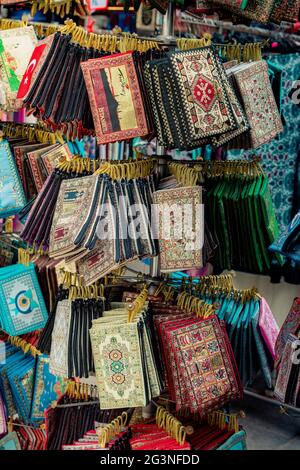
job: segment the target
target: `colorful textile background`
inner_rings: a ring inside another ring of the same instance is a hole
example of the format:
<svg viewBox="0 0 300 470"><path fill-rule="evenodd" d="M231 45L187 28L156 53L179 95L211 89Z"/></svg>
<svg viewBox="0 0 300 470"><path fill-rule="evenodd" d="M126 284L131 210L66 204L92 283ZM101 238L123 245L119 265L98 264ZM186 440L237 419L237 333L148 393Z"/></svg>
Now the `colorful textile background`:
<svg viewBox="0 0 300 470"><path fill-rule="evenodd" d="M262 166L268 177L272 196L277 218L281 229L285 228L291 220L298 207L294 200L297 194L296 179L298 172L298 186L300 181L300 166L297 162L300 154L300 115L299 108L288 96L292 88L293 84L300 76L300 58L299 54L282 54L278 55L274 54L267 57L274 64L282 68L282 80L281 101L282 113L284 120L284 131L269 143L262 146L255 150L255 154L262 156ZM253 150L245 151L235 150L237 151L228 151L227 158L232 159L250 157L254 154Z"/></svg>

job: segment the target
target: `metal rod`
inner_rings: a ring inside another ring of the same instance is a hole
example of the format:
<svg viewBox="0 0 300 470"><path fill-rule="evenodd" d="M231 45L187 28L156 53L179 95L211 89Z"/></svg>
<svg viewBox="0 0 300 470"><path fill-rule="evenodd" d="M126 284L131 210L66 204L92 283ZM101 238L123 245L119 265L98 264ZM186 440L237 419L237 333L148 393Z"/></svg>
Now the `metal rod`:
<svg viewBox="0 0 300 470"><path fill-rule="evenodd" d="M291 405L283 403L273 398L270 398L260 394L252 391L248 389L244 389L244 393L249 396L266 402L275 406L279 406L279 407L288 409L300 414L300 408L295 407Z"/></svg>
<svg viewBox="0 0 300 470"><path fill-rule="evenodd" d="M92 400L94 401L82 402L75 403L63 404L58 404L53 408L66 408L70 407L90 405L95 404L99 404L99 400Z"/></svg>

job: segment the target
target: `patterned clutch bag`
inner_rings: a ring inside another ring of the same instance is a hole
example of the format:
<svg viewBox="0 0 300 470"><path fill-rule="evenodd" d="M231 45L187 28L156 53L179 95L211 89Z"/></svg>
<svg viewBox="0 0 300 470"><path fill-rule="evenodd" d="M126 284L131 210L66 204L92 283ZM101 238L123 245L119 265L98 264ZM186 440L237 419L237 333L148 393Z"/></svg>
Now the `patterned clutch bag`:
<svg viewBox="0 0 300 470"><path fill-rule="evenodd" d="M0 321L2 329L13 336L27 333L44 327L48 316L46 308L35 270L34 265L30 264L28 267L17 265L6 267L0 269L0 278L1 282L0 289Z"/></svg>
<svg viewBox="0 0 300 470"><path fill-rule="evenodd" d="M23 188L13 156L11 153L8 141L4 140L0 144L0 155L1 159L0 172L0 217L3 218L15 214L26 204L26 200Z"/></svg>
<svg viewBox="0 0 300 470"><path fill-rule="evenodd" d="M23 102L28 96L31 90L33 91L33 87L37 86L39 75L42 70L44 66L45 60L49 51L52 46L55 35L51 35L46 38L38 42L33 51L31 56L28 61L28 64L18 89L17 97L20 107L22 107Z"/></svg>
<svg viewBox="0 0 300 470"><path fill-rule="evenodd" d="M246 131L249 131L250 126L245 113L238 99L235 91L234 86L230 78L229 74L226 73L226 68L221 67L219 68L221 77L223 77L227 75L228 79L224 81L224 85L227 95L232 107L232 111L234 116L237 123L237 127L235 130L229 131L213 138L212 143L217 147L221 146L233 140L238 138L239 140L244 138Z"/></svg>
<svg viewBox="0 0 300 470"><path fill-rule="evenodd" d="M222 64L214 48L209 46L194 50L168 53L164 58L147 62L144 72L146 84L153 109L154 121L158 138L161 144L170 148L175 147L182 149L195 148L209 142L209 138L237 129L239 125L228 95L228 90L234 95Z"/></svg>
<svg viewBox="0 0 300 470"><path fill-rule="evenodd" d="M148 401L148 397L146 393L141 351L138 327L137 323L126 323L118 325L114 322L108 322L104 323L94 323L90 333L94 357L100 404L100 409L124 408L142 406L146 406Z"/></svg>
<svg viewBox="0 0 300 470"><path fill-rule="evenodd" d="M276 0L248 0L246 8L242 11L242 15L250 19L263 23L267 23L270 19Z"/></svg>
<svg viewBox="0 0 300 470"><path fill-rule="evenodd" d="M91 284L125 262L140 257L157 255L157 247L150 227L152 194L151 184L151 178L142 178L115 180L109 179L107 175L94 175L64 180L60 187L50 232L49 256L56 259L65 258L67 263L76 263L79 273L87 285Z"/></svg>
<svg viewBox="0 0 300 470"><path fill-rule="evenodd" d="M44 420L44 412L51 404L54 400L58 400L61 395L65 392L66 382L63 378L51 374L49 370L49 363L50 359L49 356L43 355L38 355L36 359L34 385L31 403L31 411L30 416L31 420Z"/></svg>
<svg viewBox="0 0 300 470"><path fill-rule="evenodd" d="M298 359L300 350L299 341L298 337L290 333L288 336L286 344L284 349L274 392L274 396L280 401L284 403L288 403L294 406L299 406L300 374L300 367Z"/></svg>
<svg viewBox="0 0 300 470"><path fill-rule="evenodd" d="M13 146L13 149L16 163L25 193L26 198L28 201L34 197L35 197L37 193L34 180L33 172L28 159L28 153L30 153L47 147L47 144L34 144L27 141Z"/></svg>
<svg viewBox="0 0 300 470"><path fill-rule="evenodd" d="M170 321L167 315L160 331L160 342L165 350L166 366L168 373L168 387L172 386L177 409L187 407L193 412L198 412L202 416L219 407L228 401L240 397L242 390L235 361L226 331L224 323L219 321L217 317L213 315L206 319L200 319L184 314L182 319L176 314L177 320Z"/></svg>
<svg viewBox="0 0 300 470"><path fill-rule="evenodd" d="M285 21L293 23L297 22L299 13L300 5L300 0L282 0L280 1L276 0L273 12L272 13L271 20L279 24L281 21Z"/></svg>
<svg viewBox="0 0 300 470"><path fill-rule="evenodd" d="M276 354L275 353L275 346L276 342L279 332L279 328L269 306L263 297L260 302L260 308L259 323L260 331L269 350L269 351L275 361Z"/></svg>
<svg viewBox="0 0 300 470"><path fill-rule="evenodd" d="M231 69L241 98L244 110L250 125L250 133L251 147L256 148L270 141L283 130L282 124L268 75L268 64L263 60L240 66L237 66Z"/></svg>
<svg viewBox="0 0 300 470"><path fill-rule="evenodd" d="M28 163L30 167L36 192L36 194L40 192L42 188L44 183L46 180L49 173L44 171L44 167L41 166L41 157L46 153L56 148L58 144L54 144L32 152L28 152L27 155Z"/></svg>
<svg viewBox="0 0 300 470"><path fill-rule="evenodd" d="M0 51L2 67L0 73L0 87L1 91L0 102L0 106L4 111L8 111L18 109L18 106L16 100L18 89L33 51L37 43L37 39L33 27L31 26L0 31Z"/></svg>
<svg viewBox="0 0 300 470"><path fill-rule="evenodd" d="M123 53L91 60L80 64L81 66L87 89L93 117L97 140L98 144L102 144L112 142L129 139L140 136L146 136L149 132L147 121L145 114L143 101L132 53Z"/></svg>
<svg viewBox="0 0 300 470"><path fill-rule="evenodd" d="M70 152L67 142L66 144L60 145L54 149L47 151L45 154L41 155L41 161L40 165L45 169L43 170L41 169L42 172L48 175L57 167L60 162L66 159L66 160L70 160L73 158L73 154Z"/></svg>
<svg viewBox="0 0 300 470"><path fill-rule="evenodd" d="M279 334L277 338L275 348L277 365L281 360L282 356L289 333L290 334L298 335L300 328L300 298L296 297L294 300L289 312L280 330Z"/></svg>
<svg viewBox="0 0 300 470"><path fill-rule="evenodd" d="M16 432L14 431L9 433L0 440L0 450L4 451L7 450L21 450L21 448L19 440Z"/></svg>
<svg viewBox="0 0 300 470"><path fill-rule="evenodd" d="M115 221L112 206L108 203L105 221L107 229L106 236L101 239L97 239L94 244L93 248L88 251L76 264L79 273L87 286L99 279L103 277L114 269L120 266L119 259L117 259L117 244L115 238Z"/></svg>
<svg viewBox="0 0 300 470"><path fill-rule="evenodd" d="M16 409L21 420L26 423L30 423L30 414L31 400L33 389L34 365L35 359L31 356L27 357L23 354L20 360L16 364L15 362L15 367L9 368L7 372L7 375Z"/></svg>
<svg viewBox="0 0 300 470"><path fill-rule="evenodd" d="M230 10L238 15L263 23L267 23L270 19L276 0L244 0L240 1L230 0L212 0L212 3L217 3L218 5Z"/></svg>
<svg viewBox="0 0 300 470"><path fill-rule="evenodd" d="M13 399L11 388L8 379L7 373L9 368L14 366L12 364L17 364L21 361L24 356L23 350L22 352L17 348L6 342L2 346L5 350L5 363L2 362L0 365L0 392L3 399L6 412L7 416L12 416L17 413L17 411Z"/></svg>
<svg viewBox="0 0 300 470"><path fill-rule="evenodd" d="M90 333L94 357L101 409L127 408L129 407L146 406L150 399L160 395L162 388L161 379L152 347L151 333L148 322L146 310L134 321L128 324L128 313L127 309L122 308L104 312L103 317L94 321Z"/></svg>
<svg viewBox="0 0 300 470"><path fill-rule="evenodd" d="M61 300L57 305L55 316L55 320L52 333L52 337L50 355L50 363L49 370L51 374L62 377L68 377L68 341L70 325L71 313L71 303L67 300Z"/></svg>
<svg viewBox="0 0 300 470"><path fill-rule="evenodd" d="M96 199L100 189L100 178L96 176L86 176L86 177L64 180L61 185L56 205L50 234L49 257L61 257L75 250L76 246L76 240L87 226L95 210L92 202Z"/></svg>
<svg viewBox="0 0 300 470"><path fill-rule="evenodd" d="M202 249L204 241L204 212L202 202L202 187L184 187L158 191L154 193L153 198L155 211L156 225L158 229L157 237L159 241L161 270L163 272L170 272L195 268L202 266ZM164 212L167 208L167 214Z"/></svg>

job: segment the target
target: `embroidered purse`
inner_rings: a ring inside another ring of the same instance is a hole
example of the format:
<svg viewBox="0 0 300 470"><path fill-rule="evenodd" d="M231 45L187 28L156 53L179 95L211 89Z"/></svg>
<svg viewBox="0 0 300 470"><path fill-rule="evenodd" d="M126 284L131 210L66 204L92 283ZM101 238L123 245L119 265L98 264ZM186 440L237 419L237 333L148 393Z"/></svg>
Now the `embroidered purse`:
<svg viewBox="0 0 300 470"><path fill-rule="evenodd" d="M94 324L90 332L94 357L100 404L101 409L106 409L136 406L146 406L148 399L146 392L138 327L137 323L126 323L119 325L108 322L103 324Z"/></svg>
<svg viewBox="0 0 300 470"><path fill-rule="evenodd" d="M249 0L238 2L231 0L227 0L221 1L218 0L216 3L221 6L235 13L240 16L248 18L252 20L257 21L261 23L268 23L277 0L266 0L268 1L260 0ZM215 0L212 1L215 3Z"/></svg>
<svg viewBox="0 0 300 470"><path fill-rule="evenodd" d="M19 86L34 48L37 43L37 39L34 30L35 29L31 26L0 31L0 53L2 66L0 73L0 86L1 90L0 105L1 109L5 111L10 111L18 109L18 104L16 103L16 99Z"/></svg>
<svg viewBox="0 0 300 470"><path fill-rule="evenodd" d="M189 51L167 53L167 57L147 62L144 70L145 80L153 110L154 121L159 142L169 148L176 147L182 149L198 147L208 142L208 138L237 129L239 125L233 112L226 89L230 91L232 97L234 93L218 56L213 47L209 46Z"/></svg>
<svg viewBox="0 0 300 470"><path fill-rule="evenodd" d="M50 233L49 257L61 257L67 254L76 248L76 244L81 239L85 232L84 228L88 226L95 211L95 207L92 203L98 196L100 189L100 178L95 176L88 176L80 178L72 179L63 181L61 185L56 205ZM86 215L86 209L90 209L88 213Z"/></svg>
<svg viewBox="0 0 300 470"><path fill-rule="evenodd" d="M299 11L300 7L300 0L284 0L280 1L276 0L274 8L272 13L271 20L274 22L279 23L282 21L284 21L292 23L296 23L298 20Z"/></svg>
<svg viewBox="0 0 300 470"><path fill-rule="evenodd" d="M289 334L298 335L300 328L300 298L296 297L293 301L292 305L288 314L281 328L277 338L275 347L276 359L277 368L281 360L282 356Z"/></svg>
<svg viewBox="0 0 300 470"><path fill-rule="evenodd" d="M232 73L241 98L243 107L250 126L250 144L251 148L256 148L270 141L278 134L283 131L283 127L277 107L269 79L267 63L263 60L260 61L239 65L227 70L228 73Z"/></svg>
<svg viewBox="0 0 300 470"><path fill-rule="evenodd" d="M157 237L159 241L160 255L160 268L162 272L168 272L191 269L195 267L198 268L202 266L202 248L204 240L204 218L202 202L202 187L186 187L166 190L161 190L154 193L153 198L155 206L155 215L157 230L158 230ZM174 204L174 221L164 216L164 209L168 208L168 214L170 214L170 208ZM181 225L183 221L184 226Z"/></svg>
<svg viewBox="0 0 300 470"><path fill-rule="evenodd" d="M269 350L274 360L276 356L275 350L275 346L276 342L279 332L279 328L269 306L263 297L260 302L260 306L259 323L260 331Z"/></svg>
<svg viewBox="0 0 300 470"><path fill-rule="evenodd" d="M283 403L288 403L297 406L297 402L299 390L299 372L300 370L298 358L300 349L299 340L296 336L291 333L288 336L283 352L279 370L274 391L274 396Z"/></svg>
<svg viewBox="0 0 300 470"><path fill-rule="evenodd" d="M15 406L18 414L21 420L26 423L30 423L30 415L31 399L33 390L34 370L34 358L31 356L25 356L23 353L21 360L15 363L14 367L8 369L7 373L7 377L9 382Z"/></svg>
<svg viewBox="0 0 300 470"><path fill-rule="evenodd" d="M81 64L82 70L86 84L92 111L96 134L98 144L113 142L146 135L149 133L147 122L144 111L143 101L133 59L132 53L123 53L88 61Z"/></svg>
<svg viewBox="0 0 300 470"><path fill-rule="evenodd" d="M53 401L57 401L65 391L66 383L63 379L50 373L49 366L50 358L45 355L37 355L34 376L35 376L31 404L30 419L34 421L43 420L44 418L44 411L50 406Z"/></svg>
<svg viewBox="0 0 300 470"><path fill-rule="evenodd" d="M44 327L48 316L46 308L35 270L34 265L30 263L28 267L17 265L0 269L0 277L1 281L0 290L0 320L2 329L12 336L17 335L24 334Z"/></svg>
<svg viewBox="0 0 300 470"><path fill-rule="evenodd" d="M21 450L21 448L17 435L15 431L9 433L0 440L0 450Z"/></svg>
<svg viewBox="0 0 300 470"><path fill-rule="evenodd" d="M162 386L151 341L152 336L147 319L146 311L140 314L136 320L128 324L128 309L117 310L105 312L102 318L94 321L90 333L94 357L101 409L140 406L145 406L152 397L159 396Z"/></svg>
<svg viewBox="0 0 300 470"><path fill-rule="evenodd" d="M0 142L0 156L1 160L0 173L0 179L1 183L0 192L0 217L4 218L17 213L26 203L26 200L23 188L12 153L11 153L8 141L4 140Z"/></svg>

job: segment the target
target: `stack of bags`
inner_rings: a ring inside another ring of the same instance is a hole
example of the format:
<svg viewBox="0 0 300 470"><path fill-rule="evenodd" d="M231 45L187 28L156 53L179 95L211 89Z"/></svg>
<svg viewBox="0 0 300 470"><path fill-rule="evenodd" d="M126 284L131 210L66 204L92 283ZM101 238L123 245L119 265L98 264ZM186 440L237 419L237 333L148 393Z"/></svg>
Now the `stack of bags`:
<svg viewBox="0 0 300 470"><path fill-rule="evenodd" d="M299 0L284 0L280 1L270 0L210 0L204 3L210 4L212 8L216 7L225 9L239 16L263 23L273 22L277 23L286 22L293 23L298 21L298 19L300 4Z"/></svg>
<svg viewBox="0 0 300 470"><path fill-rule="evenodd" d="M146 406L153 397L159 396L162 390L162 383L159 366L153 350L154 339L150 328L147 304L145 300L145 291L135 300L133 310L129 311L126 306L104 312L103 317L93 321L90 333L96 372L98 390L101 409L125 408Z"/></svg>
<svg viewBox="0 0 300 470"><path fill-rule="evenodd" d="M75 286L70 290L60 288L57 296L57 300L53 310L49 316L47 323L40 337L38 346L40 351L49 355L49 372L56 376L67 377L87 377L95 371L90 339L89 332L93 321L102 316L103 306L103 298L98 295L96 286L90 286L93 291L88 293L74 293Z"/></svg>
<svg viewBox="0 0 300 470"><path fill-rule="evenodd" d="M220 322L216 316L212 314L213 310L204 304L205 309L203 311L203 303L195 298L190 310L183 310L179 307L170 305L161 306L153 302L152 306L153 322L160 354L165 370L169 396L172 401L176 402L176 409L188 408L192 412L198 413L204 416L231 400L240 398L242 391L238 371L225 327L224 322ZM202 318L194 314L201 314Z"/></svg>
<svg viewBox="0 0 300 470"><path fill-rule="evenodd" d="M228 142L234 148L255 148L273 139L282 129L282 125L268 76L267 62L261 60L254 62L237 65L226 64L226 70L213 46L207 46L202 48L186 51L166 53L166 57L147 62L144 71L147 88L153 109L155 128L160 144L170 148L188 149L196 148L209 143L216 146L222 146Z"/></svg>
<svg viewBox="0 0 300 470"><path fill-rule="evenodd" d="M77 268L86 285L89 285L129 260L157 255L157 249L150 225L151 217L151 207L153 187L153 181L152 177L117 180L112 180L106 175L96 175L88 176L63 181L59 191L50 232L49 253L50 258L63 259L67 262L76 262Z"/></svg>

